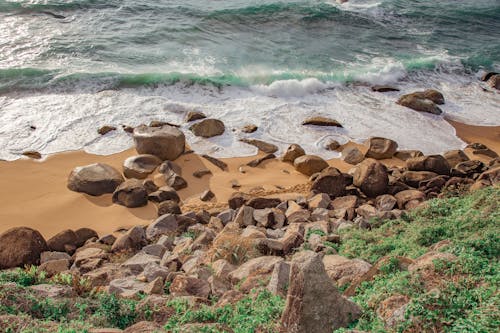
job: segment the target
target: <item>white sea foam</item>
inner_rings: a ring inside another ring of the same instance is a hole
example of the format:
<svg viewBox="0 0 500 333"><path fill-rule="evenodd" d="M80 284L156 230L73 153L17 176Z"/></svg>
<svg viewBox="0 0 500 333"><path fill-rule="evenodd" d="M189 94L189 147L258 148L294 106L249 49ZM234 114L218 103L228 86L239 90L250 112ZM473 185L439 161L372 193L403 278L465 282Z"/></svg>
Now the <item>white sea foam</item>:
<svg viewBox="0 0 500 333"><path fill-rule="evenodd" d="M255 148L239 141L243 137L251 137L277 144L282 151L291 143L299 143L310 153L329 158L338 157L338 153L328 151L323 148L328 139L335 139L342 143L351 140L360 142L374 135L388 137L397 141L401 149L420 149L427 153L436 153L463 147L464 143L456 137L454 129L441 116L419 113L398 105L394 103L401 94L434 87L443 92L447 103L442 107L446 117L475 125L500 125L500 94L495 91L484 91L485 85L472 76L466 76L449 71L424 72L413 73L396 83L402 92L382 93L372 92L368 86L332 86L315 79L278 81L268 86L258 86L249 88L227 87L220 90L214 87L197 85L187 86L180 84L155 88L143 88L102 91L98 93L75 93L71 94L53 93L33 95L8 95L0 98L0 158L10 160L18 158L23 151L32 149L47 154L70 150L84 149L90 153L109 154L129 148L133 143L130 136L119 128L122 124L134 126L154 120L167 121L180 124L190 145L195 151L221 157L252 155L256 152ZM227 130L222 136L206 139L194 137L183 121L185 114L193 110L204 111L208 116L224 120ZM345 128L326 128L300 125L305 118L319 115L336 118ZM114 125L119 129L104 136L97 135L97 129L104 125ZM239 129L248 122L259 126L257 133L243 134ZM398 66L390 67L385 73L398 73Z"/></svg>

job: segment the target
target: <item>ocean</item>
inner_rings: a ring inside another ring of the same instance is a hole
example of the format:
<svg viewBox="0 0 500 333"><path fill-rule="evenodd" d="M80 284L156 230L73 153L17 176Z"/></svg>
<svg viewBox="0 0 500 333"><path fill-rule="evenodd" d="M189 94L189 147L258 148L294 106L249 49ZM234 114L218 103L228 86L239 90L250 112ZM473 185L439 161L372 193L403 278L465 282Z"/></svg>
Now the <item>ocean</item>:
<svg viewBox="0 0 500 333"><path fill-rule="evenodd" d="M474 125L500 125L500 95L478 79L487 71L500 71L500 0L352 0L341 5L335 1L151 0L67 0L0 0L0 159L15 160L26 150L35 150L45 154L82 149L90 153L109 154L130 148L133 144L132 137L121 129L121 125L134 126L156 120L180 124L192 149L219 157L254 155L256 148L238 141L245 136L277 144L283 150L291 143L301 144L307 152L329 158L339 155L323 148L329 140L362 142L371 136L382 136L397 140L401 149L419 149L426 153L437 153L465 146L443 117ZM442 92L446 100L441 116L418 113L394 103L401 94L432 87ZM187 112L195 110L225 122L227 131L221 136L207 139L194 137L183 120ZM303 119L317 115L336 118L344 128L319 128L301 126ZM388 84L400 88L401 92L379 93L370 90L372 84ZM96 130L104 125L117 126L117 130L101 137ZM246 124L255 124L260 128L253 134L241 133L240 128Z"/></svg>

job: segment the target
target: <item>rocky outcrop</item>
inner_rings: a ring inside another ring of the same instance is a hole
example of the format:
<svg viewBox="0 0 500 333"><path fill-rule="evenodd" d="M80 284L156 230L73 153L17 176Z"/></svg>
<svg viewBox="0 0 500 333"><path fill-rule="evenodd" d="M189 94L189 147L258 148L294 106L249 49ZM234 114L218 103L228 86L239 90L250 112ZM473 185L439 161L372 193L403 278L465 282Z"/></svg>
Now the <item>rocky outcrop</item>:
<svg viewBox="0 0 500 333"><path fill-rule="evenodd" d="M355 304L342 296L326 273L325 268L319 255L311 251L304 251L295 255L292 261L290 272L289 285L285 307L281 319L281 323L280 332L287 333L330 333L339 328L345 327L351 322L357 319L361 314L361 309Z"/></svg>
<svg viewBox="0 0 500 333"><path fill-rule="evenodd" d="M385 159L389 159L393 157L397 150L398 145L395 141L388 139L380 137L372 137L369 141L369 147L367 152L365 156L368 158L373 158L378 160Z"/></svg>
<svg viewBox="0 0 500 333"><path fill-rule="evenodd" d="M339 122L334 119L329 118L320 116L315 116L317 117L312 117L307 119L303 121L302 125L313 125L317 126L336 127L343 127Z"/></svg>
<svg viewBox="0 0 500 333"><path fill-rule="evenodd" d="M3 269L17 267L22 267L26 265L34 265L39 264L41 253L48 250L48 247L44 238L39 232L30 228L22 227L17 227L8 230L0 235L0 269Z"/></svg>
<svg viewBox="0 0 500 333"><path fill-rule="evenodd" d="M114 192L112 198L113 203L114 203L130 208L134 208L143 206L147 205L148 199L148 194L141 181L134 179L129 179L121 184Z"/></svg>
<svg viewBox="0 0 500 333"><path fill-rule="evenodd" d="M174 160L180 156L185 150L185 135L177 128L172 126L152 127L142 125L135 128L133 135L136 149L139 154L149 154L154 155L163 160Z"/></svg>
<svg viewBox="0 0 500 333"><path fill-rule="evenodd" d="M225 127L223 122L217 119L213 119L209 118L210 119L205 119L191 126L190 129L196 137L197 136L207 138L221 135L225 132Z"/></svg>
<svg viewBox="0 0 500 333"><path fill-rule="evenodd" d="M90 195L97 196L107 193L113 193L115 190L124 180L121 174L114 168L106 164L101 163L97 163L85 166L77 167L70 173L67 184L68 189L77 192L82 192Z"/></svg>
<svg viewBox="0 0 500 333"><path fill-rule="evenodd" d="M356 166L353 173L353 184L362 190L367 196L371 197L375 197L382 194L386 193L389 181L387 170L385 166L379 162L373 159L366 159L361 163Z"/></svg>
<svg viewBox="0 0 500 333"><path fill-rule="evenodd" d="M143 154L141 155L133 156L126 159L123 164L123 169L125 177L129 178L144 179L150 174L160 165L162 161L157 157L153 155L147 154Z"/></svg>
<svg viewBox="0 0 500 333"><path fill-rule="evenodd" d="M296 170L308 176L310 176L315 173L320 172L324 169L328 167L328 163L320 157L315 155L304 155L299 157L294 160L294 165Z"/></svg>

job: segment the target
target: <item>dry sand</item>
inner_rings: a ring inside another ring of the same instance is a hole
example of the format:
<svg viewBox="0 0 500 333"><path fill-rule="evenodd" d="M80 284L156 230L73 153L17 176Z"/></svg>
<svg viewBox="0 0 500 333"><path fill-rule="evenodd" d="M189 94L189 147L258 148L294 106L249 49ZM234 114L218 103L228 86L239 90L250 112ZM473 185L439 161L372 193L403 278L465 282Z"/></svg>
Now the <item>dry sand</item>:
<svg viewBox="0 0 500 333"><path fill-rule="evenodd" d="M156 217L156 209L153 204L140 208L131 209L112 204L110 195L95 197L70 191L66 187L67 176L74 167L98 162L107 163L119 169L126 157L134 155L136 151L132 149L121 153L107 156L90 155L84 152L72 152L53 155L41 162L29 159L23 159L11 162L0 161L0 233L10 228L18 226L28 226L38 230L46 237L50 237L63 229L92 228L101 235L113 232L119 228L148 223ZM257 157L223 159L230 166L228 171L224 172L196 154L188 154L180 157L176 162L180 164L183 171L182 176L188 181L189 187L178 192L187 210L196 207L207 208L224 205L228 198L235 190L231 185L235 179L241 186L239 190L257 195L290 196L307 193L307 177L295 171L291 165L275 160L266 161L256 168L244 166L245 174L239 171L240 166ZM500 154L500 127L482 127L465 125L450 121L457 131L457 135L467 142L482 142ZM215 193L217 202L203 203L197 198L203 191L210 188ZM329 160L329 164L345 172L353 167L339 159ZM193 177L191 173L201 168L209 168L213 175L207 175L200 179ZM403 165L402 161L392 159L383 162L389 165ZM159 186L164 184L160 174L151 176ZM367 148L357 145L362 151Z"/></svg>

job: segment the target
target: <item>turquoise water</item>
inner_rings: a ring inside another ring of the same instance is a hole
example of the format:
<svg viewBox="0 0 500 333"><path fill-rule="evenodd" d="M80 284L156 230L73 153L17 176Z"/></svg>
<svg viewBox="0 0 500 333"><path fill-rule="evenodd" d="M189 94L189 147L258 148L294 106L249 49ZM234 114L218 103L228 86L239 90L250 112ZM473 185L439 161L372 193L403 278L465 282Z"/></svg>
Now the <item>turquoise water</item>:
<svg viewBox="0 0 500 333"><path fill-rule="evenodd" d="M281 147L300 140L311 151L327 157L333 157L321 147L331 137L341 140L361 140L373 135L383 135L397 139L403 147L437 152L463 144L443 118L430 119L393 105L398 94L376 95L366 88L371 84L394 84L404 92L426 88L441 89L449 103L443 108L446 117L474 124L497 125L500 116L498 92L484 92L485 87L477 78L485 71L500 70L500 0L353 0L341 5L335 1L209 0L165 1L95 0L73 1L0 1L0 158L15 159L25 149L36 149L44 153L83 148L95 153L111 153L131 146L131 139L122 132L103 137L96 136L95 128L102 125L138 124L152 119L181 122L186 111L196 109L223 120L233 129L247 122L257 123L261 128L252 136L273 142ZM248 155L255 151L238 143L238 137L245 134L237 132L217 139L201 141L188 135L191 145L197 150L221 156ZM317 114L335 117L345 123L344 130L313 129L306 132L300 125L301 118ZM421 126L431 120L433 126Z"/></svg>

